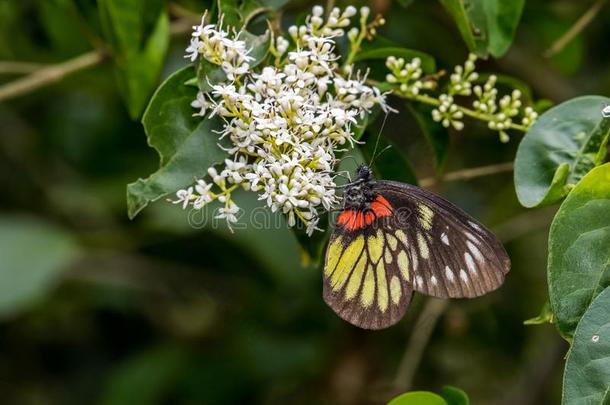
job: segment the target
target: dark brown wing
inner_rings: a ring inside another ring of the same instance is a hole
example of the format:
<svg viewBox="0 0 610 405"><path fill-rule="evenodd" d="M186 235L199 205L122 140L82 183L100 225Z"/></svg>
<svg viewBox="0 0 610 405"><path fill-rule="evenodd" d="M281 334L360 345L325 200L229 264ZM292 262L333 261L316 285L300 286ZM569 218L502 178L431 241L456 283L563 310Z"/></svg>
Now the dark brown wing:
<svg viewBox="0 0 610 405"><path fill-rule="evenodd" d="M432 193L417 187L406 184L388 181L376 181L374 191L386 198L394 208L397 214L392 217L397 223L387 225L398 241L399 248L408 252L412 285L415 291L440 298L473 297L482 295L499 287L510 269L510 260L502 244L490 231L469 215L448 201ZM386 235L393 235L387 230Z"/></svg>

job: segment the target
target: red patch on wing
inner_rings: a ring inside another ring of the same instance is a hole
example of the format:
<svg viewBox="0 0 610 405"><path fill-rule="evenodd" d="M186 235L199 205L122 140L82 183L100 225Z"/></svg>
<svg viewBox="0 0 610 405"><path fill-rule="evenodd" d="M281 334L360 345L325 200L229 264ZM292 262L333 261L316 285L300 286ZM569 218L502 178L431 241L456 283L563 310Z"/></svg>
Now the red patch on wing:
<svg viewBox="0 0 610 405"><path fill-rule="evenodd" d="M392 215L393 211L389 202L382 196L378 195L372 203L369 211L347 210L342 211L337 218L337 224L344 226L347 230L352 231L360 229L372 224L375 219L378 218Z"/></svg>
<svg viewBox="0 0 610 405"><path fill-rule="evenodd" d="M393 212L391 204L381 195L377 195L375 199L371 204L371 208L377 217L381 217L388 216L392 215Z"/></svg>

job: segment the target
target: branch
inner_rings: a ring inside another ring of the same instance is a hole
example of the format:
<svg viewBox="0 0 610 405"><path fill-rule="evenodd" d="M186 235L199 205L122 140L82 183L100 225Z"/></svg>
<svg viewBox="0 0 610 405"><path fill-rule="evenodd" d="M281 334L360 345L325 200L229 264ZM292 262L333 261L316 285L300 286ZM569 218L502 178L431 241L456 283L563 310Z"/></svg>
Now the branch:
<svg viewBox="0 0 610 405"><path fill-rule="evenodd" d="M92 51L61 63L42 68L23 78L8 83L0 87L0 101L5 100L29 93L37 89L60 81L67 76L78 71L86 69L96 65L103 61L105 57L104 53L100 51Z"/></svg>
<svg viewBox="0 0 610 405"><path fill-rule="evenodd" d="M411 387L415 373L419 365L426 347L434 329L440 317L444 312L448 305L448 300L444 300L433 298L428 298L423 309L418 318L413 328L413 332L410 337L399 365L394 382L394 387L396 394L408 391Z"/></svg>
<svg viewBox="0 0 610 405"><path fill-rule="evenodd" d="M514 165L511 161L503 163L466 169L456 171L447 173L439 179L432 177L422 179L419 183L421 187L430 187L442 181L451 181L468 180L479 177L512 171L514 167Z"/></svg>
<svg viewBox="0 0 610 405"><path fill-rule="evenodd" d="M108 54L101 50L94 50L57 64L47 65L38 69L33 69L33 64L18 62L0 62L0 73L2 67L15 69L19 67L23 70L27 65L35 71L28 75L0 86L0 101L6 100L27 94L41 88L58 82L70 75L79 71L93 67L101 63L107 58ZM188 18L182 18L171 23L170 30L171 35L181 35L191 30L192 19Z"/></svg>
<svg viewBox="0 0 610 405"><path fill-rule="evenodd" d="M551 57L562 51L565 46L570 42L588 26L598 14L602 8L606 0L596 0L586 12L560 37L543 53L546 58Z"/></svg>
<svg viewBox="0 0 610 405"><path fill-rule="evenodd" d="M45 66L44 65L37 63L26 62L0 61L0 74L28 74L36 71Z"/></svg>

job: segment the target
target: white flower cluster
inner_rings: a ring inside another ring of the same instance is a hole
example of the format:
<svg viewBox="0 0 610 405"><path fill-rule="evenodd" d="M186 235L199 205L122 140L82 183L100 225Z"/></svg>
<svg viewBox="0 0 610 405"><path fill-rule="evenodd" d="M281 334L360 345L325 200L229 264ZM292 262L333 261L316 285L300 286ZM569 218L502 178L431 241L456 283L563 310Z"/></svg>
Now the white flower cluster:
<svg viewBox="0 0 610 405"><path fill-rule="evenodd" d="M187 57L193 62L200 56L216 65L220 65L229 80L234 80L236 76L243 75L249 71L249 64L254 58L248 56L249 51L244 41L239 40L239 33L236 34L234 38L230 38L229 32L222 30L222 16L218 24L204 24L207 13L202 16L202 22L199 26L195 26L191 38L190 46L186 49Z"/></svg>
<svg viewBox="0 0 610 405"><path fill-rule="evenodd" d="M513 90L510 95L504 95L498 102L497 97L498 91L495 85L498 78L494 75L490 75L484 85L476 85L473 90L476 99L473 103L474 110L489 116L488 127L493 130L498 131L502 142L508 142L509 138L505 131L511 128L514 122L514 118L521 114L523 115L521 124L527 128L534 123L538 115L531 107L527 107L521 112L522 103L521 99L522 95L521 91L517 89Z"/></svg>
<svg viewBox="0 0 610 405"><path fill-rule="evenodd" d="M438 97L440 103L438 107L432 110L432 116L433 120L441 123L446 129L450 126L459 131L463 129L464 125L461 120L463 117L463 113L455 103L452 95L442 94Z"/></svg>
<svg viewBox="0 0 610 405"><path fill-rule="evenodd" d="M386 77L387 83L399 83L399 92L407 96L417 96L422 89L433 89L435 85L434 81L425 80L421 80L423 72L421 65L421 59L416 57L406 64L404 59L391 56L386 59L386 65L390 72Z"/></svg>
<svg viewBox="0 0 610 405"><path fill-rule="evenodd" d="M199 209L215 199L224 204L218 217L227 219L228 223L236 222L239 209L230 194L239 187L256 192L272 211L280 211L287 215L289 226L295 225L297 219L306 225L309 235L315 229L318 219L318 210L330 208L339 201L335 191L333 168L336 162L335 153L338 145L353 145L352 128L376 105L386 108L384 98L378 89L365 84L365 77L350 66L339 69L335 45L336 38L343 36L357 10L351 6L342 11L335 7L325 21L323 8L316 5L304 25L289 27L289 40L279 35L269 50L275 58L275 66L265 66L256 71L249 66L248 50L238 33L232 35L219 25L201 25L194 28L193 37L186 56L192 60L202 57L213 64L220 65L227 75L228 81L212 84L211 92L198 94L191 106L200 110L194 115L219 115L225 121L219 137L229 139L229 156L222 168L209 167L209 179L199 179L194 186L177 192L175 203ZM366 21L369 11L363 7L360 19Z"/></svg>
<svg viewBox="0 0 610 405"><path fill-rule="evenodd" d="M505 142L509 140L506 130L513 128L525 130L534 123L538 115L530 106L522 110L521 92L514 89L510 95L506 95L498 100L498 91L496 87L497 76L491 75L483 86L476 84L479 79L475 64L477 58L475 54L470 54L463 66L456 66L454 72L450 75L446 93L439 95L437 99L421 92L435 88L438 74L427 80L422 75L421 62L419 58L415 58L407 63L403 60L391 56L387 58L386 65L390 72L385 78L388 83L398 85L395 90L395 94L409 99L413 99L437 106L432 111L432 119L439 122L446 128L452 127L457 130L461 130L465 127L462 119L467 115L487 122L489 128L499 132L501 141ZM471 109L456 104L456 97L474 97ZM522 115L521 124L514 123L515 117Z"/></svg>

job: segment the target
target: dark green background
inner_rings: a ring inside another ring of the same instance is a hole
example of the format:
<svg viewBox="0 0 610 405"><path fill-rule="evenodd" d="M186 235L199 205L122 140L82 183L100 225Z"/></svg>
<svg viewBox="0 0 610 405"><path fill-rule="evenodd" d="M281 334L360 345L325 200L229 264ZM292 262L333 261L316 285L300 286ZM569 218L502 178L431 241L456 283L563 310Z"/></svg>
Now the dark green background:
<svg viewBox="0 0 610 405"><path fill-rule="evenodd" d="M194 229L187 223L187 213L161 200L130 221L126 217L125 185L154 171L158 164L155 152L148 148L141 124L132 121L120 97L111 63L103 63L50 86L0 104L0 392L5 404L290 403L383 403L395 394L394 379L425 299L416 297L404 321L380 333L360 330L341 321L321 300L321 271L314 266L303 266L294 234L282 227L275 230ZM559 400L565 345L552 326L523 326L523 321L538 314L547 298L546 276L547 232L555 208L525 210L517 203L511 172L464 182L446 183L433 188L497 231L512 258L513 267L502 289L478 300L453 300L436 325L411 388L438 391L446 383L465 389L474 404L556 404ZM535 98L557 103L582 94L609 94L610 7L605 7L587 29L552 59L542 54L589 7L589 1L527 1L514 44L502 59L479 62L480 72L495 72L526 82ZM96 24L94 0L4 0L0 2L0 60L57 63L88 51L102 29ZM464 60L468 52L453 22L437 1L374 1L369 6L387 16L383 34L403 46L427 52L436 58L438 67L448 69ZM482 125L468 120L465 131L450 134L446 171L512 161L521 135L516 133L506 145ZM420 179L434 175L434 156L410 111L397 99L389 100L400 112L389 117L383 133L407 156ZM173 36L162 76L186 64L182 56L189 34ZM293 21L314 3L292 2L285 7L285 21ZM193 0L177 2L188 9L202 11L207 4ZM1 82L13 81L18 75L1 73ZM246 207L256 205L255 199L244 195Z"/></svg>

